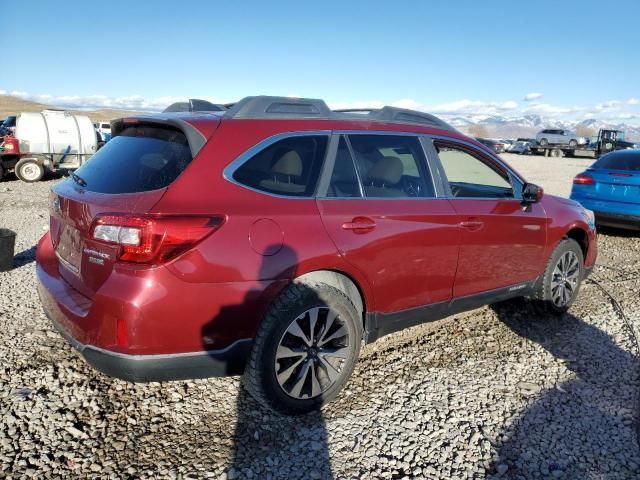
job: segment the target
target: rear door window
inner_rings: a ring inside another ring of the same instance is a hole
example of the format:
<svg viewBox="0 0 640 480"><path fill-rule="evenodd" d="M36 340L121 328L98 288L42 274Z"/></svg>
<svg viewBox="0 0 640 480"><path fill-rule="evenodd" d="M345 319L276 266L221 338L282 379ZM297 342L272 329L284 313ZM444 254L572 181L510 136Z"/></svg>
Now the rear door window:
<svg viewBox="0 0 640 480"><path fill-rule="evenodd" d="M362 196L362 190L355 168L354 162L347 144L345 138L341 136L339 142L334 165L326 197L351 198Z"/></svg>
<svg viewBox="0 0 640 480"><path fill-rule="evenodd" d="M243 185L263 192L286 196L305 197L313 196L324 159L328 141L328 135L310 135L308 136L296 136L283 139L267 147L242 164L232 175L234 180Z"/></svg>
<svg viewBox="0 0 640 480"><path fill-rule="evenodd" d="M140 124L126 128L117 136L112 139L75 172L86 184L86 190L108 194L134 193L161 189L172 183L184 170L192 160L192 154L186 136L179 130L170 127Z"/></svg>
<svg viewBox="0 0 640 480"><path fill-rule="evenodd" d="M348 138L362 185L364 196L370 198L434 197L435 193L431 177L419 139L415 136L395 135L349 135Z"/></svg>

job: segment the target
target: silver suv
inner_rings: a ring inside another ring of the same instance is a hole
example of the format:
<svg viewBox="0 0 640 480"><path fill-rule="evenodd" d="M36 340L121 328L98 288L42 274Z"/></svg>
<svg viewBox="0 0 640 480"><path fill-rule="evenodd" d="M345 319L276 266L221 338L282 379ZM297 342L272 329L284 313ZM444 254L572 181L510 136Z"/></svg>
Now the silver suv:
<svg viewBox="0 0 640 480"><path fill-rule="evenodd" d="M542 146L550 145L567 145L571 147L575 147L586 144L587 142L586 138L580 137L574 132L568 130L558 129L544 129L536 135L536 140L538 144Z"/></svg>

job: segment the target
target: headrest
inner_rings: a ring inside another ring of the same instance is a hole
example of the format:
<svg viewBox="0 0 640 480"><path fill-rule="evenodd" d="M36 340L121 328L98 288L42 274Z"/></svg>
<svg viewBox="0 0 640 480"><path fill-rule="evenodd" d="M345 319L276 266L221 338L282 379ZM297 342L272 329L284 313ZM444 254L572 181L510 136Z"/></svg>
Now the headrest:
<svg viewBox="0 0 640 480"><path fill-rule="evenodd" d="M301 158L297 152L293 150L289 150L280 157L272 167L272 172L279 174L291 176L301 176L303 171L303 167Z"/></svg>
<svg viewBox="0 0 640 480"><path fill-rule="evenodd" d="M370 181L378 181L387 184L397 184L402 177L403 171L403 165L401 160L397 157L388 156L380 159L371 167L368 173L368 177Z"/></svg>

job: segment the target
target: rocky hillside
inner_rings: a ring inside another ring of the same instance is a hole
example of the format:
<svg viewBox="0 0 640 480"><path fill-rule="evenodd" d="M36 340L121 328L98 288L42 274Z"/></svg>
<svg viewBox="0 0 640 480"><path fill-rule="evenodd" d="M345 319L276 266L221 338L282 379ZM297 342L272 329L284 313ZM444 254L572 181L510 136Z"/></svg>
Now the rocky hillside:
<svg viewBox="0 0 640 480"><path fill-rule="evenodd" d="M0 95L0 120L12 115L22 112L39 112L46 109L60 109L60 107L56 107L26 100L14 96ZM86 115L90 117L92 121L96 122L101 121L108 121L120 117L135 114L140 112L129 111L113 109L103 109L99 110L68 110L76 113Z"/></svg>

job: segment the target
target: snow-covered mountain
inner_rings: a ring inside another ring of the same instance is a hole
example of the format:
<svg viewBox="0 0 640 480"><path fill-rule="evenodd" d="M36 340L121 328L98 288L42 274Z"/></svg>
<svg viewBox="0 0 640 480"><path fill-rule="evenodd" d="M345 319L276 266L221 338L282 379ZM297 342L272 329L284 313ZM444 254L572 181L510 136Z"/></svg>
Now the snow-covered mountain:
<svg viewBox="0 0 640 480"><path fill-rule="evenodd" d="M487 137L501 138L534 137L537 132L543 129L549 128L590 130L595 134L602 128L615 129L624 131L626 139L633 141L640 140L640 126L621 123L613 123L595 119L589 119L578 121L561 120L546 118L536 114L527 114L522 116L508 117L496 115L439 115L445 120L455 127L464 132L468 132L475 125L483 126L487 133Z"/></svg>

